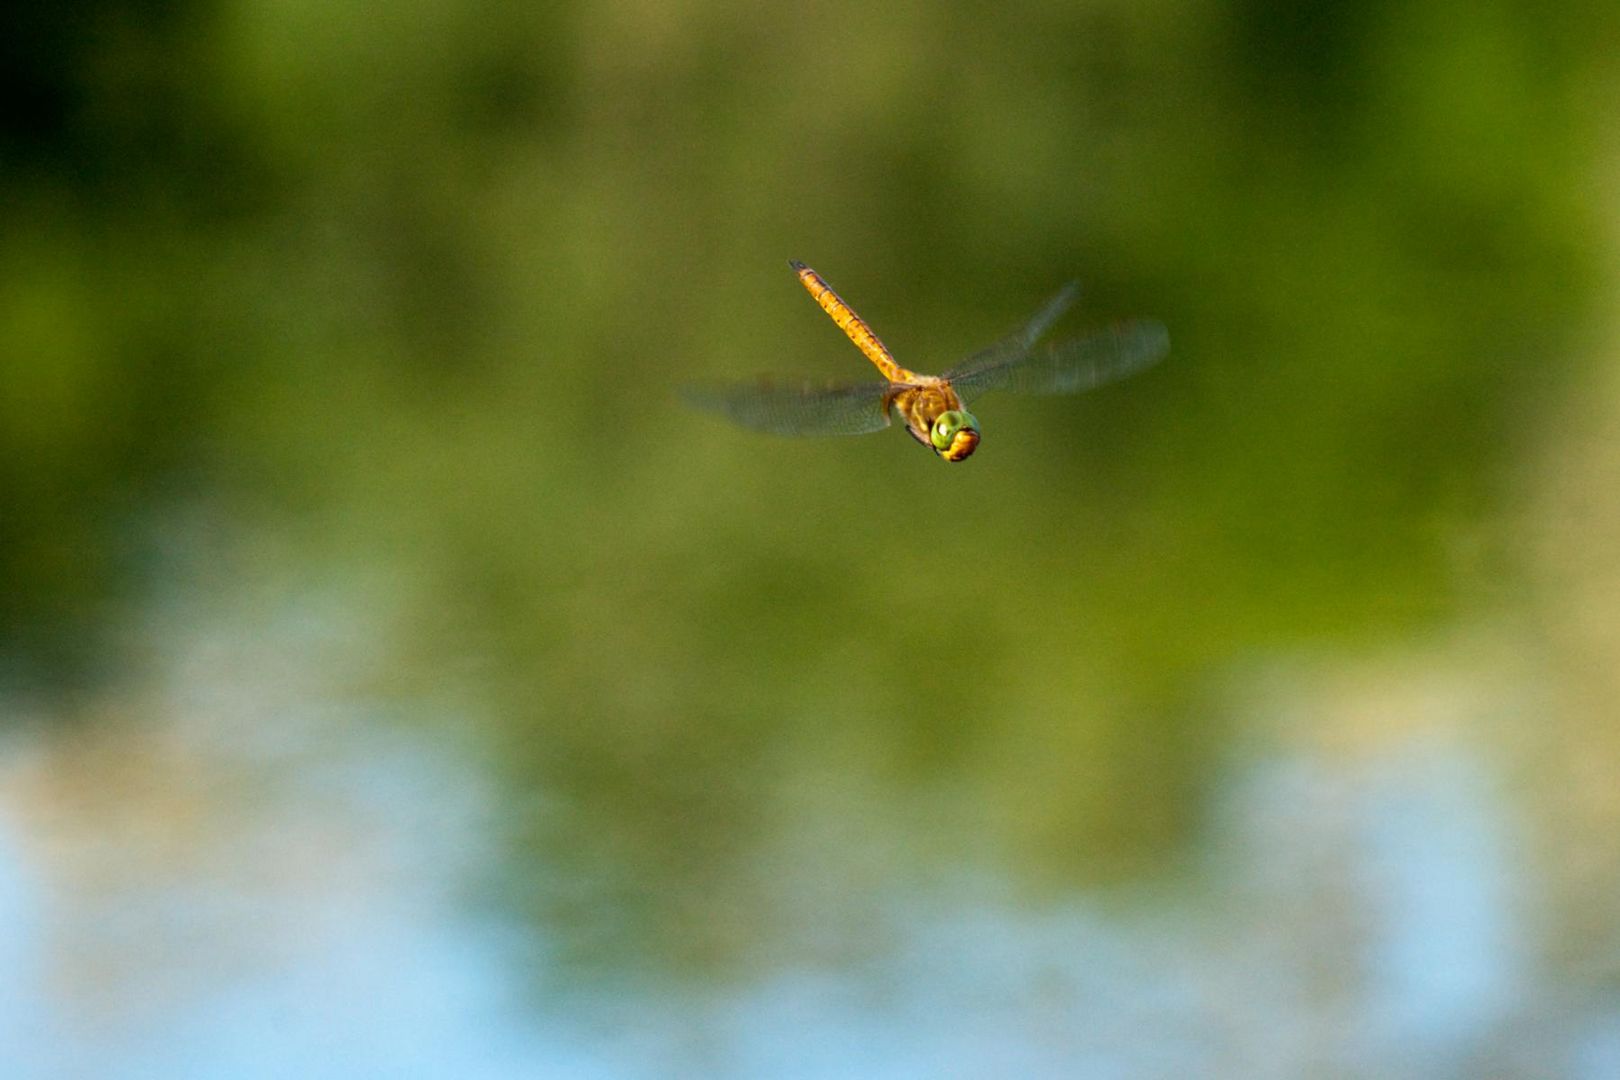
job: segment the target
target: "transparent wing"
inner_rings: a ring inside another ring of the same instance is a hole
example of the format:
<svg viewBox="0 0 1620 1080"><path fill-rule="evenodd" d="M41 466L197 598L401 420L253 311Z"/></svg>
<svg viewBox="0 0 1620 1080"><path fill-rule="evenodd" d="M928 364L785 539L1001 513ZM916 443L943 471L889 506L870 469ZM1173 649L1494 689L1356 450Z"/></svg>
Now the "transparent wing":
<svg viewBox="0 0 1620 1080"><path fill-rule="evenodd" d="M1073 394L1124 378L1160 360L1169 350L1169 337L1164 325L1151 321L1123 322L1103 331L1074 340L1002 350L999 344L973 357L946 375L957 391L968 398L993 389L1035 394Z"/></svg>
<svg viewBox="0 0 1620 1080"><path fill-rule="evenodd" d="M968 357L957 366L956 371L986 370L1021 359L1027 355L1036 343L1074 302L1080 293L1077 283L1069 282L1031 317L1023 327L992 345Z"/></svg>
<svg viewBox="0 0 1620 1080"><path fill-rule="evenodd" d="M852 385L822 385L762 380L756 383L703 383L684 386L680 395L689 406L724 417L738 425L765 432L783 435L849 435L880 431L892 422L887 402L891 384L886 382Z"/></svg>

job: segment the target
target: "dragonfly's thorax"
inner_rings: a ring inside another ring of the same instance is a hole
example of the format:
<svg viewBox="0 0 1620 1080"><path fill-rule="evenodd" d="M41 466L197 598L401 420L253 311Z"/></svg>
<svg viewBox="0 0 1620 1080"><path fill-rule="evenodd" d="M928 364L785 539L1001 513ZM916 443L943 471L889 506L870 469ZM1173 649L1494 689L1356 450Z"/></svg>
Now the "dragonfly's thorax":
<svg viewBox="0 0 1620 1080"><path fill-rule="evenodd" d="M960 401L948 384L937 383L933 384L912 384L901 387L895 395L894 409L907 423L914 436L927 443L935 420L943 413L960 407Z"/></svg>
<svg viewBox="0 0 1620 1080"><path fill-rule="evenodd" d="M892 404L894 409L906 423L910 434L918 441L950 461L959 461L970 455L978 442L976 423L963 407L959 397L947 380L927 376L927 380L905 385L897 390Z"/></svg>

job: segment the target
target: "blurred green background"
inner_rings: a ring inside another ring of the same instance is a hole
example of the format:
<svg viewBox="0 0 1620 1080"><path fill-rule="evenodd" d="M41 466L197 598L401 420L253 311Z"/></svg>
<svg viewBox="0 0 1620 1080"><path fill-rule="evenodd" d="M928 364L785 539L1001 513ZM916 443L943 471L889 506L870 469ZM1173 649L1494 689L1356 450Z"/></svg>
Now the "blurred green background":
<svg viewBox="0 0 1620 1080"><path fill-rule="evenodd" d="M1620 389L1615 356L1620 10L1608 4L1450 3L528 4L475 0L84 0L0 15L0 962L0 1055L42 1075L1123 1075L1614 1076L1620 1068ZM802 292L785 260L814 265L913 369L940 370L1015 326L1067 278L1086 287L1062 334L1128 315L1165 321L1173 352L1149 373L1076 399L985 399L979 453L950 467L897 433L834 441L771 441L682 410L673 388L694 377L862 376L865 363Z"/></svg>

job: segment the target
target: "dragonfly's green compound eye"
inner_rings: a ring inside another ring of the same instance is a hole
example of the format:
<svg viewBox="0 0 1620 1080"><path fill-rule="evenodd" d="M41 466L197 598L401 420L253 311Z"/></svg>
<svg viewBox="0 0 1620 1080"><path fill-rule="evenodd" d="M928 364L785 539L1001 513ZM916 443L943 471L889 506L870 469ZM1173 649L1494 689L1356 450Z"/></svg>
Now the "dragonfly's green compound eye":
<svg viewBox="0 0 1620 1080"><path fill-rule="evenodd" d="M944 411L935 420L930 433L930 437L934 447L941 452L949 450L955 441L958 433L965 429L977 430L978 426L976 419L964 409Z"/></svg>

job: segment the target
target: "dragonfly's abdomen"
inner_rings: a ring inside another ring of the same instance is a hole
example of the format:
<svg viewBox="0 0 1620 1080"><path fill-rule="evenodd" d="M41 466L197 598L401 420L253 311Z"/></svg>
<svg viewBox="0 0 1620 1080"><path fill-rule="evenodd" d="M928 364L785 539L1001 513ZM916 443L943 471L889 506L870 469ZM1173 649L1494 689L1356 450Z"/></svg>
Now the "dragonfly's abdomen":
<svg viewBox="0 0 1620 1080"><path fill-rule="evenodd" d="M889 351L859 316L831 288L814 270L799 262L791 262L793 267L805 288L846 335L890 382L912 382L918 377L914 373L900 366Z"/></svg>

